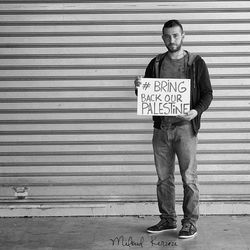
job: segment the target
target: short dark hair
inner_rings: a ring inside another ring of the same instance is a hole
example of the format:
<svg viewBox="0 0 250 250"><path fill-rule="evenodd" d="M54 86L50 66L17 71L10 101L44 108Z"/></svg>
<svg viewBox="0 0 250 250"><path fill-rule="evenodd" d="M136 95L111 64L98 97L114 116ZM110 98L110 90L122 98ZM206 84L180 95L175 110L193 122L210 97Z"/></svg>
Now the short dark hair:
<svg viewBox="0 0 250 250"><path fill-rule="evenodd" d="M178 26L181 28L182 34L183 32L183 27L181 23L177 20L173 19L174 20L170 20L164 23L164 25L162 29L162 33L163 33L165 28L170 28Z"/></svg>

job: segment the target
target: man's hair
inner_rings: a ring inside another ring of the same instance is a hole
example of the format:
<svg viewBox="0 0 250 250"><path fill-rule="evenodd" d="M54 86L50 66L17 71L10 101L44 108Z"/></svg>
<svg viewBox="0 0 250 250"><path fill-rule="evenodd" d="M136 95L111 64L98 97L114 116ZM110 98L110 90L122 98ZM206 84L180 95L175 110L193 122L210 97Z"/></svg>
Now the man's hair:
<svg viewBox="0 0 250 250"><path fill-rule="evenodd" d="M165 23L162 29L162 33L163 33L165 28L170 28L178 26L180 27L182 34L183 32L183 27L181 23L177 20L173 19L174 20L170 20L166 22Z"/></svg>

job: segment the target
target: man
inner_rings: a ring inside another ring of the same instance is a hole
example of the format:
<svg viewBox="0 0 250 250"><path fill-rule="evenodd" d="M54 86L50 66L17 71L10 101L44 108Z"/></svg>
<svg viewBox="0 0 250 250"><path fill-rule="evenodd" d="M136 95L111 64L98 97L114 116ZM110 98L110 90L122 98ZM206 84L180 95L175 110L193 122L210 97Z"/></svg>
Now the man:
<svg viewBox="0 0 250 250"><path fill-rule="evenodd" d="M145 78L164 78L191 79L191 87L190 110L187 114L180 116L153 116L154 123L153 146L156 171L158 176L157 191L157 195L161 221L157 224L147 229L148 233L158 233L164 231L177 229L176 221L177 221L175 209L175 186L174 181L175 159L175 155L177 155L184 190L183 207L184 218L182 220L182 227L179 233L179 238L185 239L194 237L197 233L196 223L199 216L199 194L197 178L197 163L196 158L197 136L200 126L201 115L209 106L213 98L213 94L207 67L203 59L198 55L192 54L182 48L185 35L181 23L177 20L170 20L164 24L162 31L162 38L167 49L167 52L159 55L152 59L146 69ZM137 88L141 83L140 77L135 80L136 93L137 95Z"/></svg>

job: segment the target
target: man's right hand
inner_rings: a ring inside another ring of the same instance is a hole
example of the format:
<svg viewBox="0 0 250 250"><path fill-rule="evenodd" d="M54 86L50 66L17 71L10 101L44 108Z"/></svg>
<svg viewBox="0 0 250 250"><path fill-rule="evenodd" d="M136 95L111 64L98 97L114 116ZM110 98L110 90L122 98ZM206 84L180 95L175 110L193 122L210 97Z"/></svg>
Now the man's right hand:
<svg viewBox="0 0 250 250"><path fill-rule="evenodd" d="M134 83L136 90L142 83L142 76L137 76L135 79Z"/></svg>

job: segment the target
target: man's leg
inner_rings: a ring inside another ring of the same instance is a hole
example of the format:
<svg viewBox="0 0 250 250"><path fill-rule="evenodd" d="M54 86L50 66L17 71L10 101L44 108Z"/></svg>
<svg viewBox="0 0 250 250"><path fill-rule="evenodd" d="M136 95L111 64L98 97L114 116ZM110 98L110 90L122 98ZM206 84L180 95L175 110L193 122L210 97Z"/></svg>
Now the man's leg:
<svg viewBox="0 0 250 250"><path fill-rule="evenodd" d="M173 230L177 229L176 223L175 200L174 170L175 164L175 155L172 148L172 131L166 130L154 129L153 144L155 163L157 173L158 177L157 190L157 194L159 210L161 214L161 221L157 224L147 229L148 233L159 233L164 231Z"/></svg>
<svg viewBox="0 0 250 250"><path fill-rule="evenodd" d="M166 130L154 129L153 144L155 164L158 177L157 190L157 194L159 210L161 214L161 218L169 219L176 223L175 200L175 185L174 181L175 181L174 175L175 167L175 154L172 147L172 141L171 130Z"/></svg>
<svg viewBox="0 0 250 250"><path fill-rule="evenodd" d="M195 226L199 216L199 192L198 188L197 167L196 153L197 151L197 137L193 133L192 128L190 123L184 125L177 128L177 135L175 144L175 148L179 163L182 180L183 184L184 192L183 206L184 218L182 222L183 224L186 222L191 222Z"/></svg>

